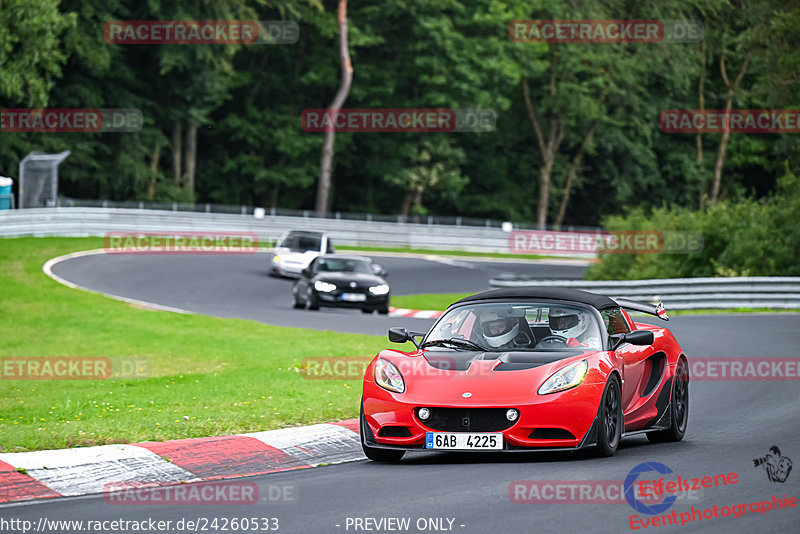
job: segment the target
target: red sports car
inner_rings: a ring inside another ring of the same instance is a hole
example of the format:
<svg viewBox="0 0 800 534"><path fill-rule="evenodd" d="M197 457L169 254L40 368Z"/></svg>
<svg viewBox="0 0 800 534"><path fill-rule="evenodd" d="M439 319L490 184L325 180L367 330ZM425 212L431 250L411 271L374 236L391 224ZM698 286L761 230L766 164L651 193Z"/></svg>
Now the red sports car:
<svg viewBox="0 0 800 534"><path fill-rule="evenodd" d="M652 441L681 441L688 422L688 361L670 330L633 321L625 309L643 312L668 320L663 307L620 298L616 299L578 290L547 287L525 287L493 290L470 296L452 304L426 335L399 328L389 329L389 341L400 343L411 341L417 348L412 352L384 349L372 361L365 372L361 413L361 440L365 455L374 461L398 461L408 450L500 450L504 451L593 449L598 456L613 456L622 437L643 433Z"/></svg>

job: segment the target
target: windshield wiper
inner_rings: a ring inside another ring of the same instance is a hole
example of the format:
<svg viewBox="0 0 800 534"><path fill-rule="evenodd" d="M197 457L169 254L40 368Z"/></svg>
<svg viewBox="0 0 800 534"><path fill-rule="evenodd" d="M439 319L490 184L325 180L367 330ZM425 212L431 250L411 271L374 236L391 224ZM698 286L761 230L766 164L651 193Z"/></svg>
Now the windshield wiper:
<svg viewBox="0 0 800 534"><path fill-rule="evenodd" d="M466 339L460 338L451 338L447 339L440 339L424 342L420 348L436 345L451 345L460 348L476 349L487 353L487 348L483 347L476 343Z"/></svg>

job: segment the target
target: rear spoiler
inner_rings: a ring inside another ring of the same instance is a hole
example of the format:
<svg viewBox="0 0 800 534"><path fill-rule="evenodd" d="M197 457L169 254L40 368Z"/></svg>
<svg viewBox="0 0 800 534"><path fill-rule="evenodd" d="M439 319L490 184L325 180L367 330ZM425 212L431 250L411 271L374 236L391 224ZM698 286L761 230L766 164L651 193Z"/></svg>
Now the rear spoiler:
<svg viewBox="0 0 800 534"><path fill-rule="evenodd" d="M621 297L611 299L620 306L620 307L656 316L665 321L669 321L669 318L664 307L663 303L653 304L629 299Z"/></svg>

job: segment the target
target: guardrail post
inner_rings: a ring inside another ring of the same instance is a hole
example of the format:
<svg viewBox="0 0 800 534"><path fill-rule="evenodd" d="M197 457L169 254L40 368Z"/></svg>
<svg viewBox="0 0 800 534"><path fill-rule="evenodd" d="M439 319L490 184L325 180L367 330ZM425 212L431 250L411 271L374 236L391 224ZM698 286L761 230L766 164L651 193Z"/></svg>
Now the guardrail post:
<svg viewBox="0 0 800 534"><path fill-rule="evenodd" d="M247 210L246 207L247 206L242 205L241 208L241 215L246 215Z"/></svg>
<svg viewBox="0 0 800 534"><path fill-rule="evenodd" d="M104 200L102 204L103 209L108 207L108 201L106 200Z"/></svg>
<svg viewBox="0 0 800 534"><path fill-rule="evenodd" d="M139 201L138 205L138 209L142 210L144 207L144 203L141 201Z"/></svg>
<svg viewBox="0 0 800 534"><path fill-rule="evenodd" d="M210 204L206 203L205 211L206 213L210 213Z"/></svg>
<svg viewBox="0 0 800 534"><path fill-rule="evenodd" d="M172 204L172 211L177 211L177 204L178 203L174 202Z"/></svg>
<svg viewBox="0 0 800 534"><path fill-rule="evenodd" d="M276 209L274 206L270 208L270 215L271 217L275 217L276 215Z"/></svg>
<svg viewBox="0 0 800 534"><path fill-rule="evenodd" d="M456 216L456 226L461 226L462 219L459 215L457 218Z"/></svg>
<svg viewBox="0 0 800 534"><path fill-rule="evenodd" d="M340 212L336 212L335 217L336 220L340 220L341 218L341 214Z"/></svg>
<svg viewBox="0 0 800 534"><path fill-rule="evenodd" d="M428 225L432 225L433 223L433 217L429 215L427 218L427 223Z"/></svg>
<svg viewBox="0 0 800 534"><path fill-rule="evenodd" d="M308 210L304 210L303 212L303 216L304 218L308 218L309 214Z"/></svg>
<svg viewBox="0 0 800 534"><path fill-rule="evenodd" d="M371 213L367 213L366 216L366 220L369 222L373 221L372 220L372 215Z"/></svg>

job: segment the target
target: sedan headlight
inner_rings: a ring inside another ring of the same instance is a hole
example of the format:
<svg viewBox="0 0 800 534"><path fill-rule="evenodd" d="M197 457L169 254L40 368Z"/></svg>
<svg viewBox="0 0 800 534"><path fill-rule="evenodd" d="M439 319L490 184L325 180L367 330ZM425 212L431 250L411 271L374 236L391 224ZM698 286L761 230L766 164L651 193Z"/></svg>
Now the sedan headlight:
<svg viewBox="0 0 800 534"><path fill-rule="evenodd" d="M280 256L276 255L274 257L273 255L272 261L277 264L281 262Z"/></svg>
<svg viewBox="0 0 800 534"><path fill-rule="evenodd" d="M387 284L381 284L379 285L370 287L369 289L370 293L377 296L384 295L388 293L390 288Z"/></svg>
<svg viewBox="0 0 800 534"><path fill-rule="evenodd" d="M376 362L374 370L374 378L376 383L383 388L394 392L403 393L405 390L405 386L403 378L399 371L391 362L379 358Z"/></svg>
<svg viewBox="0 0 800 534"><path fill-rule="evenodd" d="M331 292L336 290L336 285L327 282L321 281L317 281L314 283L314 287L317 291L324 292Z"/></svg>
<svg viewBox="0 0 800 534"><path fill-rule="evenodd" d="M567 366L555 373L546 380L539 389L538 394L542 395L565 390L572 388L582 383L588 371L588 364L586 360L582 360Z"/></svg>

